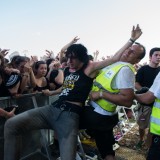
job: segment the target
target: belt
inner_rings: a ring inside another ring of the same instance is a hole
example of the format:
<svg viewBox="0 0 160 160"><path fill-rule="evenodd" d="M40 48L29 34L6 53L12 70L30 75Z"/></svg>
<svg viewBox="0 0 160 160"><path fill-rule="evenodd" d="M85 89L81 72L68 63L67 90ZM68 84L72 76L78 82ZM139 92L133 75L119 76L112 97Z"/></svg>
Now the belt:
<svg viewBox="0 0 160 160"><path fill-rule="evenodd" d="M58 101L56 104L56 102L52 104L52 106L61 110L62 111L66 111L73 112L79 114L82 112L82 107L79 106L65 101L61 102Z"/></svg>

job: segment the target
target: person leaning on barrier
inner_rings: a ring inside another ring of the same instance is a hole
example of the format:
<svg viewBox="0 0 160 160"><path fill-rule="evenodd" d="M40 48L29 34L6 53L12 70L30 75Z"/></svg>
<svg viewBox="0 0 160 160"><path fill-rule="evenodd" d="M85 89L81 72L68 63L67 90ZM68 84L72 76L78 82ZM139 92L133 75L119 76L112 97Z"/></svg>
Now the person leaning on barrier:
<svg viewBox="0 0 160 160"><path fill-rule="evenodd" d="M41 91L46 89L50 89L49 82L47 78L45 77L47 73L47 65L45 61L38 61L34 63L33 68L34 73L35 77L35 81L36 85L33 89L34 92L41 92Z"/></svg>
<svg viewBox="0 0 160 160"><path fill-rule="evenodd" d="M152 109L150 120L150 132L152 135L152 142L147 156L147 160L159 160L160 158L160 154L159 150L160 146L160 72L159 72L154 81L153 84L150 88L148 92L141 94L135 94L135 97L138 102L146 104L150 104L150 103L154 102Z"/></svg>
<svg viewBox="0 0 160 160"><path fill-rule="evenodd" d="M134 69L133 64L138 63L145 55L145 49L142 44L136 43L134 44L131 42L133 45L125 50L122 55L119 62L114 63L111 65L106 67L101 70L93 83L92 89L89 95L90 101L90 106L86 106L82 112L81 119L80 123L82 128L92 129L94 133L96 144L101 155L103 159L108 160L115 160L115 153L112 146L115 142L113 132L113 128L118 122L118 114L116 110L117 105L129 107L132 105L134 97L134 80L135 78L134 73ZM140 32L131 40L134 41L141 35L141 30L138 25L137 28Z"/></svg>
<svg viewBox="0 0 160 160"><path fill-rule="evenodd" d="M119 59L124 51L133 44L129 40L112 58L97 62L91 62L89 61L86 47L81 44L73 44L78 41L75 37L71 42L66 45L63 49L65 48L65 54L68 60L69 67L65 69L64 74L64 79L63 86L57 90L53 91L44 91L45 94L54 95L59 93L59 99L49 106L46 106L30 110L17 115L7 120L5 124L4 131L4 160L16 160L18 155L16 155L16 149L15 147L17 142L16 139L17 136L27 132L27 131L39 129L52 129L56 131L58 138L60 148L60 152L61 160L74 160L76 155L77 138L79 127L79 116L82 111L82 106L84 105L90 91L95 74L92 74L96 71L119 60ZM136 35L142 31L138 28L132 30Z"/></svg>

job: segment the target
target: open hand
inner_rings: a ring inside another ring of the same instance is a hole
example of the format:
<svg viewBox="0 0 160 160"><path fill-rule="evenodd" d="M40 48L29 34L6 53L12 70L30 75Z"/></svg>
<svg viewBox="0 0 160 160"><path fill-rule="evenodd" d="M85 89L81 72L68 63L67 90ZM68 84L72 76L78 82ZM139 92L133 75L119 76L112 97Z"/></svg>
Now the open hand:
<svg viewBox="0 0 160 160"><path fill-rule="evenodd" d="M135 41L142 35L142 31L140 27L139 28L139 24L138 23L136 27L134 26L133 26L131 34L131 39Z"/></svg>

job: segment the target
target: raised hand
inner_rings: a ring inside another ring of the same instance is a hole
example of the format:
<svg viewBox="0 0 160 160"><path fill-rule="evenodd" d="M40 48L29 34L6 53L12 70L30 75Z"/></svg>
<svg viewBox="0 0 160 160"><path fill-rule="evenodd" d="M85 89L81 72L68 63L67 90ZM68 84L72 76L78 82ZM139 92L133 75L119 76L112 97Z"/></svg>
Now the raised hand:
<svg viewBox="0 0 160 160"><path fill-rule="evenodd" d="M31 56L31 60L35 62L39 61L38 60L38 57L36 56Z"/></svg>
<svg viewBox="0 0 160 160"><path fill-rule="evenodd" d="M79 39L77 35L76 37L73 37L75 38L71 41L73 44L77 42L80 38Z"/></svg>
<svg viewBox="0 0 160 160"><path fill-rule="evenodd" d="M2 50L1 48L0 53L1 54L2 54L4 58L9 52L9 49L4 49Z"/></svg>
<svg viewBox="0 0 160 160"><path fill-rule="evenodd" d="M134 26L133 26L131 34L131 38L134 42L135 41L142 35L142 31L140 27L139 28L139 24L138 23L136 27Z"/></svg>
<svg viewBox="0 0 160 160"><path fill-rule="evenodd" d="M50 58L54 58L54 52L51 50L52 51L46 50L45 49L47 57Z"/></svg>

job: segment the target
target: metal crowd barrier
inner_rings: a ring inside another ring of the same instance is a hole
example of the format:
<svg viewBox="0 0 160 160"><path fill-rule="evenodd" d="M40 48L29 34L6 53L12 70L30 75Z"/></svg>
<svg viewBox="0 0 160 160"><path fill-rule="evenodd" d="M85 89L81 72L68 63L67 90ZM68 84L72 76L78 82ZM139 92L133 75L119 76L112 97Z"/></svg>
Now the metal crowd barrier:
<svg viewBox="0 0 160 160"><path fill-rule="evenodd" d="M51 141L51 137L53 137L50 131L51 130L36 130L25 134L22 136L20 136L20 140L18 144L20 147L20 153L21 160L27 160L31 159L32 160L42 159L42 160L45 159L51 160L51 155L50 155L48 147L52 140ZM18 110L18 114L30 109L40 107L51 104L53 102L58 99L58 96L46 96L41 93L33 93L31 94L24 94L14 98L12 97L0 97L0 108L6 109L12 106L17 106L19 107L15 110ZM6 120L4 117L0 117L0 159L3 159L4 155L4 125ZM45 150L45 155L43 159L41 154L40 150L42 146Z"/></svg>

